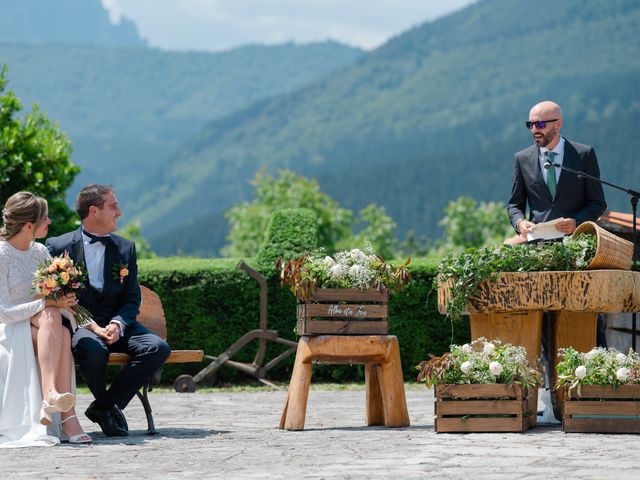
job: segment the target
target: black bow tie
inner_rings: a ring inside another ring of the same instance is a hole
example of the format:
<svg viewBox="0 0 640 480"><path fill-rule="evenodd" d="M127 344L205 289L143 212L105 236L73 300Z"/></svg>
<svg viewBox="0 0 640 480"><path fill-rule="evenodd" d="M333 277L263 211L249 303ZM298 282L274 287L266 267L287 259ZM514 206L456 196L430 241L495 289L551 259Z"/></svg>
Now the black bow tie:
<svg viewBox="0 0 640 480"><path fill-rule="evenodd" d="M99 242L106 246L113 240L110 236L100 236L94 235L90 233L83 229L82 232L85 235L90 238L90 242L88 243L93 244Z"/></svg>

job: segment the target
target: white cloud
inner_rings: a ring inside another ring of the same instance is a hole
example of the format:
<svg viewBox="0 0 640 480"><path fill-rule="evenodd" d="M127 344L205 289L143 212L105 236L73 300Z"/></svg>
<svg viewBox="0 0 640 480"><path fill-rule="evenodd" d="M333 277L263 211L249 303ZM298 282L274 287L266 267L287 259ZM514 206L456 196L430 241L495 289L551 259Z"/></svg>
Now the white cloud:
<svg viewBox="0 0 640 480"><path fill-rule="evenodd" d="M124 15L136 22L141 33L154 46L167 49L220 50L250 43L280 43L286 41L293 41L301 43L331 39L368 49L374 48L385 42L388 38L414 26L470 4L476 0L351 0L347 2L343 0L101 0L114 20Z"/></svg>

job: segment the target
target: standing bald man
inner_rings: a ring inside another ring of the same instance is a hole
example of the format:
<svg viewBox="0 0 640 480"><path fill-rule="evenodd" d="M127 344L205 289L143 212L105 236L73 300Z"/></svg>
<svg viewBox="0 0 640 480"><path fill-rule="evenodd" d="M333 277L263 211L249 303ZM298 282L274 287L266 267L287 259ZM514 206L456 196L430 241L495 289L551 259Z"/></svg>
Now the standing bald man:
<svg viewBox="0 0 640 480"><path fill-rule="evenodd" d="M553 163L565 166L599 178L600 174L596 154L591 146L572 142L559 135L563 120L561 108L555 102L546 101L536 104L531 110L526 125L532 134L534 145L515 154L513 165L513 180L511 196L507 207L511 223L517 232L526 237L536 223L562 218L562 221L556 224L556 228L566 235L572 234L577 225L586 221L596 221L606 208L604 194L601 184L562 170L558 167L545 169L544 165L548 158ZM529 208L529 218L525 215L527 204Z"/></svg>
<svg viewBox="0 0 640 480"><path fill-rule="evenodd" d="M549 161L553 164L563 165L599 178L600 174L596 154L591 146L572 142L559 135L563 120L561 108L555 102L545 101L534 106L530 111L526 126L532 133L534 145L515 154L513 164L513 180L511 197L508 206L508 211L511 223L518 233L525 238L535 224L562 218L555 228L567 235L571 235L579 224L586 221L595 221L607 208L601 184L584 178L579 178L576 174L562 170L558 167L544 168L544 164ZM542 399L546 405L543 419L550 419L552 398L550 392L554 352L548 351L551 316L545 314L542 331L542 362L544 366L546 390L543 394ZM603 318L598 315L597 330L597 343L602 346L606 346ZM529 219L525 214L527 203L529 208Z"/></svg>

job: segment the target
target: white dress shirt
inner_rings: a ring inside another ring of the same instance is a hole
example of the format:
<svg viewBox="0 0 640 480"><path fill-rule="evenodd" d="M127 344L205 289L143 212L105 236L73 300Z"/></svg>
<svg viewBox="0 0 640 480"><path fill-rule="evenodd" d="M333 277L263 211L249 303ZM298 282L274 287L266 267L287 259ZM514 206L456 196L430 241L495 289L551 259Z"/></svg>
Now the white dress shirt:
<svg viewBox="0 0 640 480"><path fill-rule="evenodd" d="M543 177L546 184L547 182L547 176L548 170L544 169L544 164L547 159L545 154L549 151L556 153L553 163L560 165L562 165L564 156L565 139L561 136L559 143L551 150L545 147L541 147L539 150L539 163ZM556 172L556 186L559 181L562 169L559 167L554 167Z"/></svg>
<svg viewBox="0 0 640 480"><path fill-rule="evenodd" d="M85 260L89 282L91 286L100 292L102 292L104 287L104 266L106 247L103 243L99 242L90 243L92 239L83 233L82 234ZM123 323L114 319L109 323L115 323L119 328L120 337L122 336L124 331L124 327ZM91 232L87 232L95 235L100 236Z"/></svg>

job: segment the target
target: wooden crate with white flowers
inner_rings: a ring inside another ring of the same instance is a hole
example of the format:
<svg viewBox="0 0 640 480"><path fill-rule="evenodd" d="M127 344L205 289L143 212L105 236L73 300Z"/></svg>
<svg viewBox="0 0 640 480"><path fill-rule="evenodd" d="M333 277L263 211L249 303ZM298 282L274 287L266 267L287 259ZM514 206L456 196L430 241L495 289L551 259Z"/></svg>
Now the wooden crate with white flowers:
<svg viewBox="0 0 640 480"><path fill-rule="evenodd" d="M508 387L504 384L441 384L435 386L435 428L437 433L505 432L523 432L536 425L537 388L529 389L517 384Z"/></svg>
<svg viewBox="0 0 640 480"><path fill-rule="evenodd" d="M297 335L319 335L323 334L340 335L384 335L388 333L388 290L368 289L370 290L349 289L317 288L306 301L300 301L297 306Z"/></svg>

